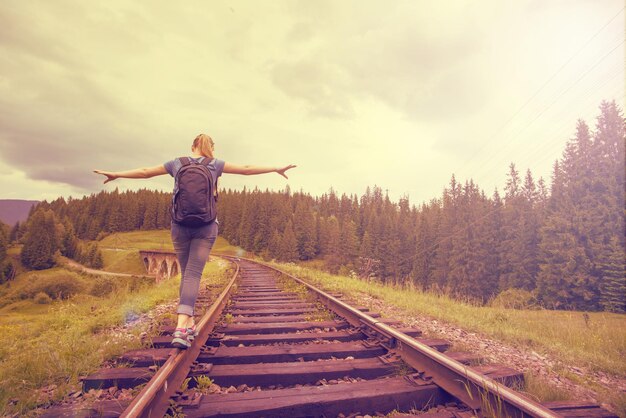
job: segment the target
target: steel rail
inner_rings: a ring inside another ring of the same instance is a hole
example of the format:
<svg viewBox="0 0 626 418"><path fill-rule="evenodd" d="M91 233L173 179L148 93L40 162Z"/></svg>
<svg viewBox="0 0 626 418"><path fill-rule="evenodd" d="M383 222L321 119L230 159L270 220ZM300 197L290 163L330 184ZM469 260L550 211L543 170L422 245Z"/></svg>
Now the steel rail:
<svg viewBox="0 0 626 418"><path fill-rule="evenodd" d="M229 260L236 265L236 270L228 284L215 301L208 309L197 324L198 335L190 348L186 349L173 348L167 360L138 395L120 416L126 418L136 418L163 417L169 406L169 400L176 392L186 378L193 363L197 358L209 335L213 330L227 302L239 272L239 264L233 260Z"/></svg>
<svg viewBox="0 0 626 418"><path fill-rule="evenodd" d="M459 362L366 314L301 279L272 266L259 261L240 257L222 255L226 258L246 260L271 269L292 279L310 289L329 308L345 318L348 322L355 326L367 325L372 329L390 339L394 346L393 348L405 362L420 372L424 372L426 378L431 378L432 382L473 409L485 413L494 414L499 417L524 417L553 418L562 416L538 403L529 399L509 388L488 377L476 372Z"/></svg>

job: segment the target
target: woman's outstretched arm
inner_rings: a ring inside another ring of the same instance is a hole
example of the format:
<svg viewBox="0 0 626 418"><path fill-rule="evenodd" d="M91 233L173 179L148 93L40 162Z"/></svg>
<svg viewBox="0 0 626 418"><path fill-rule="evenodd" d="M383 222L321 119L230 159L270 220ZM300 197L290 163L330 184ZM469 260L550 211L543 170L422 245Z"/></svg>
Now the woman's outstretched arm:
<svg viewBox="0 0 626 418"><path fill-rule="evenodd" d="M99 170L93 170L94 173L101 174L107 177L103 184L105 184L110 181L114 180L118 178L149 178L160 175L167 174L167 172L163 164L158 166L140 168L126 171L116 172L110 172Z"/></svg>
<svg viewBox="0 0 626 418"><path fill-rule="evenodd" d="M286 178L288 178L285 174L286 171L292 168L296 168L296 165L290 165L282 167L264 167L249 165L237 165L226 162L224 166L223 173L250 175L263 174L268 173L275 172Z"/></svg>

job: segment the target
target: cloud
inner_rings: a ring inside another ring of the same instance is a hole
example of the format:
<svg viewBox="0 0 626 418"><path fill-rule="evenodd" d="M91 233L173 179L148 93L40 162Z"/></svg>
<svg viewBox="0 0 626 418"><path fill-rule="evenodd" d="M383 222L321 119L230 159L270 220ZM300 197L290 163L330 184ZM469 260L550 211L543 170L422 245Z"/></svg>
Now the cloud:
<svg viewBox="0 0 626 418"><path fill-rule="evenodd" d="M289 96L301 98L307 103L307 110L313 115L335 118L351 118L354 113L350 97L346 92L348 80L344 69L329 62L324 62L309 60L302 60L294 63L283 62L276 64L271 72L272 80L276 86Z"/></svg>
<svg viewBox="0 0 626 418"><path fill-rule="evenodd" d="M355 13L354 9L331 5L325 16L311 15L308 5L294 11L298 19L289 32L287 41L300 46L302 51L274 62L271 67L271 79L282 92L304 102L311 115L350 118L354 116L353 103L364 100L380 100L415 121L450 119L473 112L483 107L490 97L485 71L477 63L484 52L487 35L481 27L483 16L478 16L468 4L449 11L445 6L435 10L427 4L416 8L413 3L392 3L365 13ZM338 25L332 28L328 26L328 21L336 21ZM437 30L437 25L444 25L447 30ZM313 27L312 19L322 24Z"/></svg>
<svg viewBox="0 0 626 418"><path fill-rule="evenodd" d="M161 37L157 28L137 11L126 7L86 6L61 3L49 8L22 4L18 7L0 8L0 69L0 159L25 175L29 179L69 185L87 193L101 186L101 179L91 171L95 168L118 170L159 163L167 159L154 144L160 142L163 150L178 148L166 133L156 129L149 108L140 106L150 99L141 88L129 85L135 77L154 77L154 66L138 67L132 72L125 71L137 57L150 52Z"/></svg>
<svg viewBox="0 0 626 418"><path fill-rule="evenodd" d="M35 10L26 7L16 8L0 8L0 42L0 48L6 56L21 57L25 56L76 68L82 68L85 63L74 58L76 50L71 46L65 43L57 43L49 44L44 27L45 23L40 20L32 18L32 14L38 14ZM59 30L61 25L55 25L54 30Z"/></svg>
<svg viewBox="0 0 626 418"><path fill-rule="evenodd" d="M29 178L69 184L88 190L93 188L98 182L96 177L90 174L94 164L108 164L112 166L127 164L135 165L133 158L143 160L139 156L153 154L140 142L128 141L140 132L142 119L129 109L92 79L70 67L61 67L56 64L41 60L36 57L23 55L19 57L0 57L0 65L11 75L10 82L0 84L0 158L26 173ZM133 119L138 123L134 126L128 122Z"/></svg>

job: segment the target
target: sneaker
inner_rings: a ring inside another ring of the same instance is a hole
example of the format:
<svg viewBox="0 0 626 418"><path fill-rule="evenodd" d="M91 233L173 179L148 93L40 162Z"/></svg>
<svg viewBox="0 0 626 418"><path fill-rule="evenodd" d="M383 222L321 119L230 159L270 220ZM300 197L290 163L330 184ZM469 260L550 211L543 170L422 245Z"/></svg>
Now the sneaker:
<svg viewBox="0 0 626 418"><path fill-rule="evenodd" d="M191 346L191 342L188 337L187 330L184 328L176 328L173 334L173 339L171 345L176 348L185 349L189 348Z"/></svg>
<svg viewBox="0 0 626 418"><path fill-rule="evenodd" d="M196 329L196 325L195 323L192 327L188 327L186 330L187 334L187 337L190 342L193 342L195 337L199 334L198 333Z"/></svg>

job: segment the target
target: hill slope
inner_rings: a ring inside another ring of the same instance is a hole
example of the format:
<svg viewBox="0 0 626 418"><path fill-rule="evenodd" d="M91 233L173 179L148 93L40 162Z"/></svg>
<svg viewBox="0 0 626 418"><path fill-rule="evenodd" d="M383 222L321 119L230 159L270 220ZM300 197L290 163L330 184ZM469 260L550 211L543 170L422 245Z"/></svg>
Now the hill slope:
<svg viewBox="0 0 626 418"><path fill-rule="evenodd" d="M27 219L28 214L31 207L39 202L34 200L0 199L0 221L12 226L17 222L21 222Z"/></svg>

